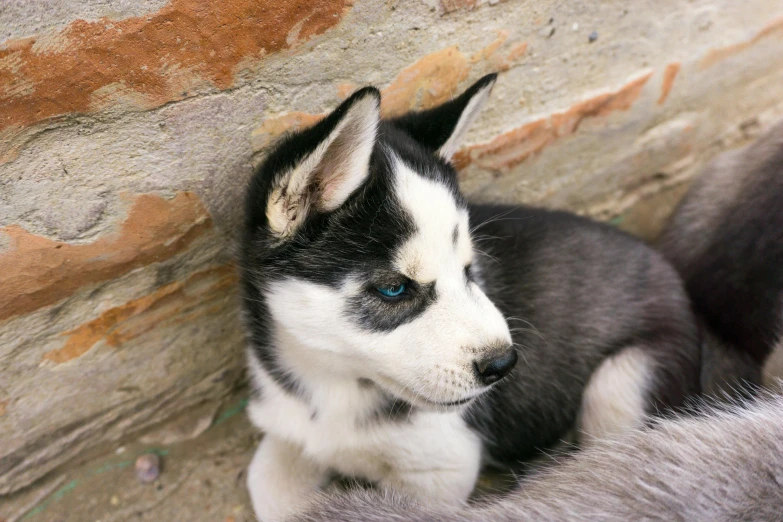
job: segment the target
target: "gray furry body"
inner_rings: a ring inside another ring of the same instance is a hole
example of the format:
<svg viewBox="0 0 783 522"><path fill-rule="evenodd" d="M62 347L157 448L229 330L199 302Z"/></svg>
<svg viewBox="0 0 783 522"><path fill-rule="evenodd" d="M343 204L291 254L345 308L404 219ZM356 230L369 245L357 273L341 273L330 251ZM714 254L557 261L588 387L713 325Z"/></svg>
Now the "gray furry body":
<svg viewBox="0 0 783 522"><path fill-rule="evenodd" d="M662 234L659 247L681 274L703 329L702 386L704 392L713 394L740 387L746 383L761 385L762 368L780 341L783 324L783 122L780 122L755 142L743 148L722 154L712 161L693 185Z"/></svg>
<svg viewBox="0 0 783 522"><path fill-rule="evenodd" d="M523 482L517 491L501 501L459 509L427 507L394 494L371 491L358 491L321 497L306 515L294 519L300 522L442 521L447 522L492 521L626 521L630 520L715 522L726 521L783 521L783 398L776 397L748 406L734 406L695 417L661 420L648 429L639 430L611 440L604 440Z"/></svg>
<svg viewBox="0 0 783 522"><path fill-rule="evenodd" d="M465 417L485 435L491 457L506 464L526 461L538 451L552 447L574 428L590 431L590 426L578 422L589 378L603 362L630 350L649 355L652 367L647 389L614 390L619 394L645 393L644 408L647 413L680 405L686 396L698 393L698 333L677 273L660 255L613 228L565 213L525 207L507 208L493 206L472 208L471 216L479 226L486 219L489 223L476 229L478 250L487 254L481 255L477 278L485 292L507 318L522 359L511 375L470 406ZM593 390L602 385L593 381Z"/></svg>

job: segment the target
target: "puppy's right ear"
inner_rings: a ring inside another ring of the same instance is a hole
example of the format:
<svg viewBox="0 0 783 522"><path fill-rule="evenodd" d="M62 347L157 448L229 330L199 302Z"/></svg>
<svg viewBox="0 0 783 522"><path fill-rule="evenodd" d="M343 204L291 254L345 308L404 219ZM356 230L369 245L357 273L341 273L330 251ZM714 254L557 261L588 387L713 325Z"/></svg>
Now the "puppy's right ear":
<svg viewBox="0 0 783 522"><path fill-rule="evenodd" d="M437 154L446 161L450 161L454 154L459 149L468 130L486 102L497 79L497 74L485 75L459 96L454 99L429 110L408 113L393 120L392 123L402 129L422 145Z"/></svg>
<svg viewBox="0 0 783 522"><path fill-rule="evenodd" d="M312 211L328 212L339 208L365 180L369 174L370 158L376 141L380 119L380 92L372 87L366 87L356 92L318 124L302 133L299 142L307 145L309 152L294 160L274 182L266 205L266 215L271 232L280 239L290 236Z"/></svg>

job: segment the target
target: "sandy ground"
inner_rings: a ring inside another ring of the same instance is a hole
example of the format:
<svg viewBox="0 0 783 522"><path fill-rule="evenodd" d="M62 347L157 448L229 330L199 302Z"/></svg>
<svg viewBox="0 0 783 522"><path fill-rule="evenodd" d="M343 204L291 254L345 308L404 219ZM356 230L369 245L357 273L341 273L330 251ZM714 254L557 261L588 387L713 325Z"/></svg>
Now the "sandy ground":
<svg viewBox="0 0 783 522"><path fill-rule="evenodd" d="M139 442L113 448L108 453L96 455L52 475L28 490L7 498L0 499L0 522L255 522L245 488L245 471L261 435L250 425L244 412L245 400L237 396L221 411L209 415L209 428L195 438L170 444L146 444ZM158 479L151 484L143 484L137 479L134 466L136 459L147 452L161 456L162 469ZM478 484L477 495L483 497L506 490L513 480L499 475L485 475ZM171 425L161 431L170 433L180 431L179 426ZM199 416L197 412L184 418L190 423Z"/></svg>
<svg viewBox="0 0 783 522"><path fill-rule="evenodd" d="M167 445L149 445L137 443L115 448L111 453L96 457L51 476L30 490L0 501L0 522L112 522L127 521L152 522L254 522L244 484L245 470L260 436L250 425L243 411L244 401L239 400L215 417L209 429L194 439ZM142 485L136 477L134 466L136 458L146 453L155 453L161 457L162 470L157 481Z"/></svg>

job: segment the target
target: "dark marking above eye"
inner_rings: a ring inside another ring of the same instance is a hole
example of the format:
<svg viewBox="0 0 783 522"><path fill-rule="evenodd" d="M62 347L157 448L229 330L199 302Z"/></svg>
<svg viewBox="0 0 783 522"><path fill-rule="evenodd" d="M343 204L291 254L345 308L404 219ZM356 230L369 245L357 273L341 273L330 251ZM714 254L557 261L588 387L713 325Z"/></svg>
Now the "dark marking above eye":
<svg viewBox="0 0 783 522"><path fill-rule="evenodd" d="M383 297L372 287L352 298L349 308L349 313L355 318L359 325L369 330L379 332L387 332L393 330L401 325L413 320L425 311L436 299L435 283L422 284L411 282L412 287L409 295L402 299L389 300Z"/></svg>
<svg viewBox="0 0 783 522"><path fill-rule="evenodd" d="M458 241L459 233L459 225L455 225L454 230L453 228L452 239L454 248L456 249Z"/></svg>

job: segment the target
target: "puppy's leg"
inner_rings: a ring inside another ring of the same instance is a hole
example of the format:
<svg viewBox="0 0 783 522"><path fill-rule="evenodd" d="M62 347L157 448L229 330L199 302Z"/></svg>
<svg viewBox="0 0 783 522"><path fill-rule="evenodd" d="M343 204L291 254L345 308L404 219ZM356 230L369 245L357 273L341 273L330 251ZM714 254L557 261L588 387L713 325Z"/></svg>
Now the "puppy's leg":
<svg viewBox="0 0 783 522"><path fill-rule="evenodd" d="M456 505L464 503L474 489L480 471L482 444L478 436L470 430L461 419L454 419L447 429L412 431L399 437L394 447L394 456L390 459L394 464L388 475L379 481L382 487L403 493L426 503Z"/></svg>
<svg viewBox="0 0 783 522"><path fill-rule="evenodd" d="M400 471L395 473L387 479L381 482L382 487L393 491L402 492L409 496L419 499L428 504L438 504L459 506L467 500L475 486L479 472L478 465L475 470L469 469L414 470Z"/></svg>
<svg viewBox="0 0 783 522"><path fill-rule="evenodd" d="M580 432L580 441L589 443L591 439L612 436L641 426L648 411L657 367L656 362L650 355L640 348L630 347L603 361L590 377L584 392L577 426Z"/></svg>
<svg viewBox="0 0 783 522"><path fill-rule="evenodd" d="M304 508L313 493L328 483L329 477L329 470L306 458L297 447L281 439L266 435L261 442L248 469L247 485L254 511L259 521L264 522L280 520Z"/></svg>

